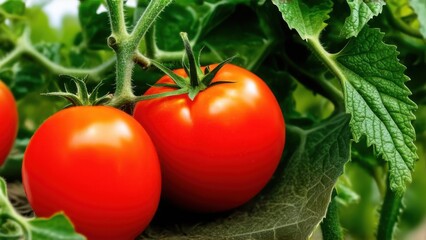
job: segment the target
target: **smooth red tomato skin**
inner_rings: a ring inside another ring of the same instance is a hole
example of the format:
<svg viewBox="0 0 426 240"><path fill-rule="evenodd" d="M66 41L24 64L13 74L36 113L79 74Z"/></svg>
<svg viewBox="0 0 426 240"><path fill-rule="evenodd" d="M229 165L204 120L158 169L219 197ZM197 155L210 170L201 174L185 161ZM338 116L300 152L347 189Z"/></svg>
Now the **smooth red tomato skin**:
<svg viewBox="0 0 426 240"><path fill-rule="evenodd" d="M55 114L46 120L34 134L27 148L24 156L22 173L24 187L29 201L37 216L48 217L59 211L64 211L74 224L77 231L92 239L133 239L147 227L155 212L159 202L161 187L161 179L160 166L156 152L151 140L141 125L130 116L123 112L114 108L98 106L94 107L74 107L63 110Z"/></svg>
<svg viewBox="0 0 426 240"><path fill-rule="evenodd" d="M16 137L17 132L18 120L18 115L16 103L14 98L8 87L0 80L0 114L1 118L0 131L0 167L4 163L12 147Z"/></svg>
<svg viewBox="0 0 426 240"><path fill-rule="evenodd" d="M227 63L218 73L213 81L232 81L233 83L218 84L199 93L192 102L187 95L183 95L138 102L134 111L134 116L145 128L150 135L158 152L162 169L163 183L163 194L169 199L180 207L199 212L215 212L228 210L244 204L259 192L271 178L280 160L285 142L285 123L279 106L273 94L264 82L255 75L244 69ZM165 87L152 87L144 95L148 95L173 90ZM170 78L166 76L160 79L157 83L171 83ZM186 76L183 69L174 71L179 75ZM217 65L211 65L212 69Z"/></svg>

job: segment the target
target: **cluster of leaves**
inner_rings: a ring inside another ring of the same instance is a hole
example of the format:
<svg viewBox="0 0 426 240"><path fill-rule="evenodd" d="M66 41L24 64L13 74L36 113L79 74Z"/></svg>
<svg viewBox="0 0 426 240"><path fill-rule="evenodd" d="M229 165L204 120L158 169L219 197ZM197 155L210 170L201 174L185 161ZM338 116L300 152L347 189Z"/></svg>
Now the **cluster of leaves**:
<svg viewBox="0 0 426 240"><path fill-rule="evenodd" d="M147 239L305 239L311 236L326 215L331 200L341 209L358 209L351 215L341 212L343 226L354 236L363 239L373 237L378 216L374 214L389 191L401 197L413 177L412 172L418 157L415 143L416 131L420 150L426 147L421 141L424 137L426 119L423 106L419 104L415 129L412 125L418 104L426 103L426 83L422 78L426 73L426 7L421 0L368 0L221 0L203 0L199 1L175 0L161 15L145 37L139 50L147 56L172 67L180 63L183 53L179 32L187 32L195 49L204 48L201 60L203 64L218 62L236 54L233 63L253 71L267 82L279 100L288 126L288 141L281 165L267 188L255 199L241 208L231 212L212 216L187 216L172 210L163 204L152 225L140 238ZM4 1L0 8L0 78L10 86L19 104L20 128L15 149L0 173L10 181L20 178L20 167L23 151L29 138L44 119L64 106L66 102L40 96L41 92L60 90L65 82L57 75L68 74L78 77L87 76L88 86L93 88L101 79L104 83L100 91L114 92L114 54L105 41L111 32L107 12L99 11L103 0L80 1L78 18L66 17L60 29L49 26L48 18L39 6L26 7L23 1ZM133 74L134 91L139 95L162 74L158 70L136 68ZM410 203L417 207L416 216L402 215L403 223L412 228L421 221L426 209L407 196L406 212L410 213ZM139 0L136 7L125 6L126 21L131 24L135 22L148 4L148 0ZM349 225L346 219L362 219L368 227ZM392 215L389 209L382 209L382 216ZM396 218L389 223L391 236ZM412 184L415 191L425 185ZM337 183L337 196L331 194ZM365 212L373 213L367 220ZM351 139L361 143L351 145ZM366 207L366 201L375 202ZM359 178L363 173L367 178Z"/></svg>

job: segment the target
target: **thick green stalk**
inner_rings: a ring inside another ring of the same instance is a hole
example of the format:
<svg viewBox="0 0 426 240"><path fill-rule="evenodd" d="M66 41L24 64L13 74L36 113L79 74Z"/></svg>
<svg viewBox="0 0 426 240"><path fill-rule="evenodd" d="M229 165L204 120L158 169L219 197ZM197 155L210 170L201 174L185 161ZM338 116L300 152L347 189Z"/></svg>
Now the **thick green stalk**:
<svg viewBox="0 0 426 240"><path fill-rule="evenodd" d="M340 225L340 221L338 211L338 204L335 198L336 194L336 189L335 191L334 189L332 198L327 211L326 216L323 220L321 224L321 228L323 237L324 240L342 240L343 236L342 229Z"/></svg>
<svg viewBox="0 0 426 240"><path fill-rule="evenodd" d="M159 15L164 9L164 8L172 2L172 0L152 0L149 4L146 9L142 15L139 19L134 28L129 39L129 42L131 46L135 46L135 50L148 30L152 25Z"/></svg>
<svg viewBox="0 0 426 240"><path fill-rule="evenodd" d="M397 225L399 216L402 211L402 201L403 195L399 195L390 189L389 185L388 183L386 193L380 214L380 220L377 233L377 240L392 240L396 225Z"/></svg>
<svg viewBox="0 0 426 240"><path fill-rule="evenodd" d="M123 0L107 0L107 4L109 12L112 35L115 35L116 38L120 37L125 36L128 34L127 32L124 15L124 4Z"/></svg>
<svg viewBox="0 0 426 240"><path fill-rule="evenodd" d="M307 42L312 51L325 65L341 82L345 81L346 79L344 75L341 71L332 57L333 55L326 51L320 42L318 38L307 38ZM321 82L320 84L325 91L327 91L327 95L334 104L336 108L343 108L342 100L344 99L342 92L333 87L329 84L325 84L325 82Z"/></svg>
<svg viewBox="0 0 426 240"><path fill-rule="evenodd" d="M140 42L150 27L165 7L172 2L169 0L152 0L138 21L131 34L127 34L126 25L124 19L123 4L124 4L122 0L107 0L111 25L112 34L108 39L108 44L115 52L117 57L116 70L116 88L114 96L109 104L110 106L118 107L135 102L135 96L132 89L132 72L136 61L140 66L146 66L150 65L149 59L138 52L138 47Z"/></svg>

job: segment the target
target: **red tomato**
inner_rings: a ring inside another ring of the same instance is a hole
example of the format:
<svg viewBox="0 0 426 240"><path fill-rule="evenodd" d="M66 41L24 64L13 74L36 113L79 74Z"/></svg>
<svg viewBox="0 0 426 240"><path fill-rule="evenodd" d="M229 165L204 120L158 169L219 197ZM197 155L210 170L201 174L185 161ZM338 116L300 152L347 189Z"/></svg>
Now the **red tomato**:
<svg viewBox="0 0 426 240"><path fill-rule="evenodd" d="M16 137L17 132L18 120L18 116L16 103L14 98L8 87L0 80L0 114L1 118L0 131L0 165L2 165L6 159L12 147Z"/></svg>
<svg viewBox="0 0 426 240"><path fill-rule="evenodd" d="M227 64L218 72L213 81L233 81L212 86L199 93L192 102L186 94L170 97L160 98L138 102L134 111L134 116L145 128L151 137L159 155L163 177L163 194L178 206L198 212L214 212L227 210L242 205L258 193L271 178L280 160L285 142L285 124L279 105L271 91L261 79L249 71L231 64ZM167 87L151 87L144 95L148 95L175 90ZM171 83L169 76L165 76L156 83ZM184 70L179 69L174 72L186 77ZM217 65L213 65L209 67L213 69Z"/></svg>
<svg viewBox="0 0 426 240"><path fill-rule="evenodd" d="M35 133L30 141L24 156L22 173L24 187L29 201L37 216L47 217L58 211L64 211L74 224L77 231L85 235L90 239L133 239L146 228L156 211L159 202L161 187L161 179L160 166L156 152L151 140L141 125L130 116L119 110L109 107L99 106L70 107L55 114L45 121Z"/></svg>

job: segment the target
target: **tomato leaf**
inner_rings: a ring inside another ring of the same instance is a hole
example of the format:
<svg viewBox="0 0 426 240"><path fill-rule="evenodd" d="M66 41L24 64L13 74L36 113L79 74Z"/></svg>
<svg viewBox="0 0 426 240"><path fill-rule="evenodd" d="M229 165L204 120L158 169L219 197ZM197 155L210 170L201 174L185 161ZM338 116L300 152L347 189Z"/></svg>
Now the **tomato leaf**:
<svg viewBox="0 0 426 240"><path fill-rule="evenodd" d="M17 213L8 199L6 181L0 177L0 237L2 239L22 239L45 240L55 239L62 240L84 240L85 237L75 232L74 227L66 216L61 213L55 215L48 219L42 218L27 218L23 217Z"/></svg>
<svg viewBox="0 0 426 240"><path fill-rule="evenodd" d="M76 233L73 226L65 215L61 214L54 214L51 218L47 219L41 218L37 218L33 219L28 222L32 236L34 240L48 240L52 239L63 240L81 240L85 239L81 234Z"/></svg>
<svg viewBox="0 0 426 240"><path fill-rule="evenodd" d="M294 29L298 32L302 39L306 39L310 37L318 37L321 32L327 25L325 22L329 17L329 14L332 9L332 1L328 0L271 0L278 8L282 14L282 16L287 23L290 29Z"/></svg>
<svg viewBox="0 0 426 240"><path fill-rule="evenodd" d="M383 0L372 1L370 0L347 0L351 12L350 16L346 18L345 22L342 29L342 34L347 38L357 36L359 32L360 32L370 19L380 14L385 3Z"/></svg>
<svg viewBox="0 0 426 240"><path fill-rule="evenodd" d="M266 239L307 239L325 215L332 191L337 179L343 172L343 167L349 158L350 148L350 130L348 124L350 117L344 113L308 129L303 129L293 126L288 127L288 137L294 141L287 143L286 149L292 149L294 152L287 152L288 161L278 169L272 181L256 199L228 215L206 223L198 222L193 225L186 224L167 226L155 223L145 232L144 239Z"/></svg>
<svg viewBox="0 0 426 240"><path fill-rule="evenodd" d="M345 96L346 111L353 115L350 123L355 140L358 141L362 135L367 135L367 145L374 145L377 151L390 164L390 185L392 190L402 194L405 190L405 183L411 181L411 172L414 167L414 161L418 158L414 144L415 136L415 131L411 123L415 118L413 112L418 107L408 97L411 93L404 83L410 79L404 73L405 67L398 62L396 48L382 42L383 34L375 29L370 29L366 27L360 33L357 38L352 39L342 51L332 57L335 61L341 75Z"/></svg>
<svg viewBox="0 0 426 240"><path fill-rule="evenodd" d="M175 54L182 49L182 43L178 37L180 32L185 30L191 38L191 45L197 50L205 46L201 60L203 65L222 61L232 56L237 55L232 63L251 69L255 69L278 40L274 33L280 29L265 21L264 17L251 9L258 9L260 13L265 10L270 4L262 4L249 0L213 1L200 1L200 4L194 1L180 0L169 6L155 23L155 33L156 45L160 50L158 54L158 59L161 59L170 54ZM275 15L276 11L269 10L268 13L275 13L265 17L270 17ZM252 8L250 4L255 4ZM239 28L239 32L234 30ZM165 57L164 61L169 60ZM279 23L278 20L273 23ZM228 36L225 38L220 36Z"/></svg>
<svg viewBox="0 0 426 240"><path fill-rule="evenodd" d="M422 0L409 0L410 4L415 12L416 12L418 21L420 22L420 31L424 38L426 39L426 1Z"/></svg>
<svg viewBox="0 0 426 240"><path fill-rule="evenodd" d="M79 17L80 23L82 27L82 31L81 35L77 39L85 41L89 48L98 50L103 49L109 49L106 43L106 39L110 34L110 28L108 24L109 20L107 12L102 12L98 14L97 12L102 3L102 0L92 0L90 1L81 1L79 7Z"/></svg>

